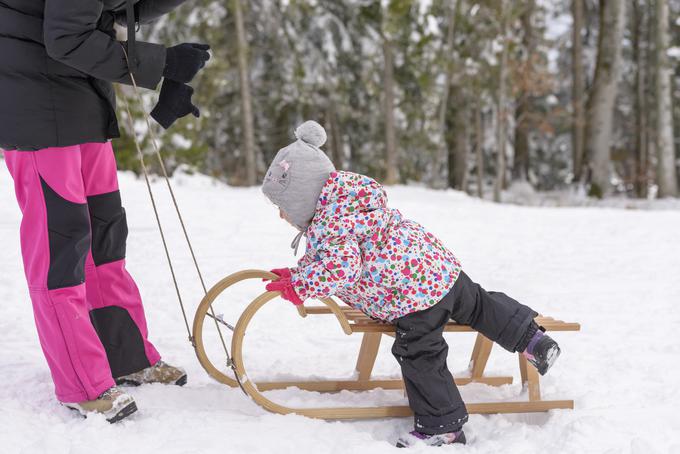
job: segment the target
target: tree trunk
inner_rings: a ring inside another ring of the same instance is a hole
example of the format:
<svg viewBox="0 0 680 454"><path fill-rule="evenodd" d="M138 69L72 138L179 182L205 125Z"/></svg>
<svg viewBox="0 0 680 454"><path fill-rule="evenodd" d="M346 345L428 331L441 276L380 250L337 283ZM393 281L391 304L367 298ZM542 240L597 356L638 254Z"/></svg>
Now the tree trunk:
<svg viewBox="0 0 680 454"><path fill-rule="evenodd" d="M246 169L246 173L245 184L252 186L257 184L256 159L255 153L252 102L250 87L248 60L248 44L245 35L244 21L241 0L232 0L232 5L235 17L237 37L239 77L241 96L241 109L243 141Z"/></svg>
<svg viewBox="0 0 680 454"><path fill-rule="evenodd" d="M475 142L476 162L477 170L476 174L477 178L477 192L480 199L484 199L484 159L483 152L484 134L482 112L481 102L478 97L476 102L475 113Z"/></svg>
<svg viewBox="0 0 680 454"><path fill-rule="evenodd" d="M507 65L509 44L508 35L507 0L501 0L500 11L500 19L502 23L502 50L499 71L498 99L497 114L497 160L496 179L494 187L494 202L501 202L501 192L504 188L505 184L506 160L506 121L507 117L506 94Z"/></svg>
<svg viewBox="0 0 680 454"><path fill-rule="evenodd" d="M394 106L394 100L395 96L394 92L393 55L392 43L387 38L383 38L384 67L384 77L385 131L386 139L385 158L386 170L385 183L389 185L398 183L399 177L397 159Z"/></svg>
<svg viewBox="0 0 680 454"><path fill-rule="evenodd" d="M530 153L530 142L529 137L531 130L530 118L532 108L531 95L530 90L520 89L516 99L515 118L514 151L514 158L512 170L513 180L527 181L528 177ZM522 37L522 46L525 50L524 55L523 70L526 75L534 72L534 65L533 61L536 50L536 41L534 35L534 30L532 20L535 4L535 0L528 0L523 6L524 10L520 18L523 36Z"/></svg>
<svg viewBox="0 0 680 454"><path fill-rule="evenodd" d="M671 84L673 71L669 63L667 52L669 45L669 9L667 0L656 0L656 27L655 46L657 67L655 84L656 90L656 117L657 143L656 147L657 157L657 183L659 188L658 197L677 197L678 193L677 170L676 171L673 122L673 114Z"/></svg>
<svg viewBox="0 0 680 454"><path fill-rule="evenodd" d="M446 116L449 106L449 98L455 65L453 52L454 44L456 21L461 3L461 0L454 0L447 2L448 6L447 20L448 24L447 35L443 54L442 58L446 61L444 85L440 101L438 116L438 121L439 141L434 173L433 186L440 189L446 186L451 179L448 173L453 166L448 161L450 155L456 155L448 150L446 138Z"/></svg>
<svg viewBox="0 0 680 454"><path fill-rule="evenodd" d="M468 165L469 143L469 138L467 126L467 111L460 108L459 121L463 121L461 124L460 130L457 134L456 139L456 147L455 156L453 160L455 168L453 174L454 178L452 186L459 190L467 192L468 180Z"/></svg>
<svg viewBox="0 0 680 454"><path fill-rule="evenodd" d="M655 12L652 4L646 0L646 21L645 40L647 44L647 49L644 63L646 68L646 72L648 76L645 85L645 115L647 127L646 132L646 143L645 143L647 163L646 170L646 178L649 183L656 182L656 167L655 163L656 155L657 136L655 115L656 103L654 99L655 95L655 82L656 54L654 50L654 46L656 29L656 22Z"/></svg>
<svg viewBox="0 0 680 454"><path fill-rule="evenodd" d="M610 183L611 161L610 154L614 107L617 91L617 83L621 62L621 45L623 38L626 1L600 0L598 48L595 74L587 107L586 122L585 151L590 161L591 179L591 194L600 197L607 194L611 191Z"/></svg>
<svg viewBox="0 0 680 454"><path fill-rule="evenodd" d="M584 9L583 0L572 0L572 14L573 18L572 41L572 106L573 110L572 125L572 145L574 182L581 182L583 171L584 145L585 125L584 100L584 94L585 90L584 85L583 50L582 34L584 19Z"/></svg>
<svg viewBox="0 0 680 454"><path fill-rule="evenodd" d="M530 143L529 138L530 130L528 126L524 124L529 111L528 101L524 98L519 100L515 110L515 122L514 151L515 155L512 170L513 180L518 180L524 182L528 180L529 163Z"/></svg>
<svg viewBox="0 0 680 454"><path fill-rule="evenodd" d="M343 168L343 149L341 133L339 127L335 105L332 101L328 104L327 113L327 118L329 134L329 145L330 157L334 164L338 168Z"/></svg>
<svg viewBox="0 0 680 454"><path fill-rule="evenodd" d="M469 145L468 134L468 113L464 96L465 88L455 87L452 96L456 101L455 112L453 120L454 140L454 146L450 148L448 159L448 186L455 189L465 191L467 183Z"/></svg>
<svg viewBox="0 0 680 454"><path fill-rule="evenodd" d="M635 163L633 180L636 197L646 197L648 184L647 157L648 130L647 123L647 106L645 89L646 85L646 49L643 45L644 28L646 15L644 9L644 5L638 0L632 0L633 10L633 57L635 64L635 152L634 159Z"/></svg>

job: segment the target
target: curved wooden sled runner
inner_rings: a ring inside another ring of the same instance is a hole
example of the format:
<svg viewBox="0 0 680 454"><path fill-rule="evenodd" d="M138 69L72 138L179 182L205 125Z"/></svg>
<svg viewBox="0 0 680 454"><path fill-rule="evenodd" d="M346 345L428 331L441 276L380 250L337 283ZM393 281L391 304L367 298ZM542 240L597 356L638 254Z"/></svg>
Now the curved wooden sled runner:
<svg viewBox="0 0 680 454"><path fill-rule="evenodd" d="M298 314L303 317L311 315L335 315L344 334L364 333L356 367L359 376L354 380L336 381L295 381L254 383L248 379L244 365L242 347L247 328L254 315L267 303L279 296L279 292L265 292L253 300L244 311L236 324L232 339L231 350L232 359L244 390L255 402L270 411L281 414L293 413L319 419L351 419L407 416L413 414L408 406L355 407L293 408L280 405L263 396L262 391L295 387L305 390L321 392L335 392L343 390L403 389L402 379L372 380L371 376L382 334L394 336L395 329L392 325L373 321L362 313L350 307L341 307L331 298L319 300L324 305L298 306ZM539 372L518 353L521 380L528 390L528 401L481 403L465 403L469 412L482 414L501 413L542 412L552 409L573 409L573 400L541 400ZM193 326L193 335L196 353L202 366L214 379L231 387L238 387L238 382L215 367L206 354L203 333L204 323L214 301L226 289L239 282L249 279L276 278L271 272L257 270L245 270L226 277L216 284L204 297L197 310ZM513 377L497 377L483 375L494 342L478 333L471 357L468 377L455 378L456 384L462 385L474 382L495 386L513 383ZM568 323L548 317L540 316L535 320L549 331L580 331L579 323ZM473 332L470 327L451 322L445 327L445 332Z"/></svg>

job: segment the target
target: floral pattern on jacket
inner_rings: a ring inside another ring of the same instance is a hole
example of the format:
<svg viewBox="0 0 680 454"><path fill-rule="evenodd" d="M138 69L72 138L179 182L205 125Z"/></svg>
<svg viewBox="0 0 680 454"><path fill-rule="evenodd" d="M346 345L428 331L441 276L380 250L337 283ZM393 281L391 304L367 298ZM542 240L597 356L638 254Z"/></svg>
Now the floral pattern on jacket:
<svg viewBox="0 0 680 454"><path fill-rule="evenodd" d="M322 189L313 220L306 231L307 243L305 254L292 270L292 285L301 299L322 298L334 295L373 318L389 322L411 313L424 310L439 302L452 288L461 270L461 265L452 253L435 237L416 222L405 219L398 210L388 208L386 194L383 187L371 178L350 172L332 172Z"/></svg>

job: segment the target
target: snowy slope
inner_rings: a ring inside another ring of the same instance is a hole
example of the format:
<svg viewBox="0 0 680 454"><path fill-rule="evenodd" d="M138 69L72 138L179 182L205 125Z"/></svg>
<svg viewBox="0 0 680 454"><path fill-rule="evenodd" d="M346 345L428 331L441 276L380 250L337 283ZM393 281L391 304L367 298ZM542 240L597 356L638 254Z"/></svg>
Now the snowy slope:
<svg viewBox="0 0 680 454"><path fill-rule="evenodd" d="M435 192L420 188L395 187L388 191L393 206L429 227L455 251L469 275L489 289L501 289L542 312L584 325L582 332L555 334L563 349L563 356L541 385L546 398L575 398L577 410L528 415L472 416L466 428L469 446L444 448L440 452L505 453L680 453L680 423L676 413L680 402L680 311L676 308L680 302L680 210L648 211L586 208L536 208L494 205L454 192ZM119 175L131 230L128 249L129 269L139 282L146 304L152 338L168 361L188 368L190 380L185 388L150 386L131 390L141 410L135 417L113 427L97 416L83 421L54 401L49 374L37 340L20 261L18 227L20 218L4 163L0 162L0 308L0 371L0 453L107 453L111 452L208 453L388 453L399 433L411 427L408 418L359 422L327 422L269 414L235 390L213 382L200 367L188 342L167 270L144 185L128 173ZM199 259L210 284L236 270L255 267L264 269L294 263L289 246L293 233L256 189L232 189L202 177L176 177L177 198L184 208ZM332 320L300 320L285 301L270 306L254 324L245 346L251 377L345 377L351 374L360 338L344 336ZM163 210L191 318L202 293L171 211ZM291 390L276 392L276 397L292 405L337 405L346 402L403 402L402 393L378 391L365 395L324 396ZM248 300L261 291L261 284L255 283L234 292L219 308L232 323ZM477 385L462 389L466 400L517 398L522 388L517 384L498 389ZM450 366L454 372L464 373L473 341L472 335L451 336ZM516 357L498 349L493 352L488 368L492 374L517 374ZM379 376L397 375L398 369L385 342L375 370ZM170 206L161 182L155 182L161 206ZM432 452L422 446L414 452Z"/></svg>

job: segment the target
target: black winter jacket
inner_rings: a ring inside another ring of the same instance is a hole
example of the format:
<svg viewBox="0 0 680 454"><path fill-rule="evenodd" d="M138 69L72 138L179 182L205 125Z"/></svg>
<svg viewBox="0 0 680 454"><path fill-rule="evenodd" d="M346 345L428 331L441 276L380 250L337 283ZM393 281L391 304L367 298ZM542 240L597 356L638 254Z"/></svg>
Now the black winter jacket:
<svg viewBox="0 0 680 454"><path fill-rule="evenodd" d="M126 23L126 0L0 0L0 148L8 150L36 150L49 147L61 147L90 142L101 142L119 136L112 82L131 84L122 44L115 39L114 22ZM135 79L139 86L152 89L160 82L165 65L166 50L162 45L137 42ZM150 22L181 4L185 0L135 0L135 20L140 23Z"/></svg>

